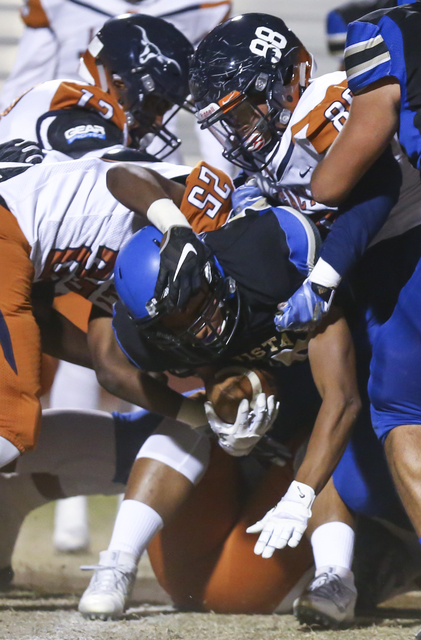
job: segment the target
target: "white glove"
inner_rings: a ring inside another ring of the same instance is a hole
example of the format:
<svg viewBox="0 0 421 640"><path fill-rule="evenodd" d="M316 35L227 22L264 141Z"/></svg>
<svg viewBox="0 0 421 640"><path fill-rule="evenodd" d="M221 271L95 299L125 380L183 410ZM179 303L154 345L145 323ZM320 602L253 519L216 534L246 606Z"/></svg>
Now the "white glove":
<svg viewBox="0 0 421 640"><path fill-rule="evenodd" d="M291 547L297 546L307 526L308 521L312 514L311 508L315 498L315 493L312 487L294 480L289 487L287 492L278 504L272 509L258 522L246 529L247 533L261 533L254 549L254 553L265 558L270 558L276 549L283 549L287 544Z"/></svg>
<svg viewBox="0 0 421 640"><path fill-rule="evenodd" d="M266 398L266 394L262 393L257 396L253 410L251 412L248 399L243 399L238 407L237 416L234 424L226 423L221 420L216 414L212 405L209 401L205 403L205 409L208 421L213 431L218 437L219 445L229 454L233 456L243 456L248 455L256 444L261 438L271 427L277 416L279 408L279 404L273 395Z"/></svg>

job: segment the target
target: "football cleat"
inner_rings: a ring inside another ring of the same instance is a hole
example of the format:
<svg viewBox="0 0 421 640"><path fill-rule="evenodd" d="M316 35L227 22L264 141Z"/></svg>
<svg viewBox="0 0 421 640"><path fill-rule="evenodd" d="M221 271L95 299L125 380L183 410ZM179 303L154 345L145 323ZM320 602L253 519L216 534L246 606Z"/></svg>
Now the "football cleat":
<svg viewBox="0 0 421 640"><path fill-rule="evenodd" d="M318 569L318 574L301 596L293 602L293 612L298 621L302 624L315 625L326 628L336 628L343 624L353 623L357 592L355 588L353 572L349 571L345 577L338 575L338 567L329 566Z"/></svg>
<svg viewBox="0 0 421 640"><path fill-rule="evenodd" d="M125 610L126 602L130 597L136 579L137 567L136 557L132 554L121 551L107 551L101 551L99 565L81 566L81 570L94 570L94 574L79 603L78 609L84 618L107 620L120 618Z"/></svg>

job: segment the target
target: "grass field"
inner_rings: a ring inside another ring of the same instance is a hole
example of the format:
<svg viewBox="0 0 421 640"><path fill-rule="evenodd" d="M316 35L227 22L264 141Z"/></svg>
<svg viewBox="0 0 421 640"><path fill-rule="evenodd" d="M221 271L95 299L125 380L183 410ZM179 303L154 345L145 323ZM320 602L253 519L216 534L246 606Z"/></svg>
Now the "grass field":
<svg viewBox="0 0 421 640"><path fill-rule="evenodd" d="M101 550L107 547L117 505L116 498L95 497L90 499L91 552L80 556L58 555L54 553L51 542L53 522L53 504L48 505L32 513L27 519L21 532L14 555L15 585L10 592L2 594L0 609L0 639L15 640L154 640L313 640L341 639L346 640L400 640L413 638L421 625L421 592L412 592L387 603L367 618L360 618L352 628L338 631L319 631L300 626L291 615L252 616L181 613L174 610L168 597L156 583L146 558L142 560L132 605L122 620L114 622L86 621L77 612L78 599L89 580L89 574L79 571L79 565L95 563Z"/></svg>

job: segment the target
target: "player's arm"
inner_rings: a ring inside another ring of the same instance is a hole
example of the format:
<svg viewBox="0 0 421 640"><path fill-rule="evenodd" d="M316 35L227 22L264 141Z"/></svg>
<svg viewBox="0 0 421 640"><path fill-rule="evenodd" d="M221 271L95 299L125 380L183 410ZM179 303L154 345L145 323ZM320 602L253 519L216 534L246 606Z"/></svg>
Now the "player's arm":
<svg viewBox="0 0 421 640"><path fill-rule="evenodd" d="M157 379L133 365L120 348L115 337L111 318L94 307L90 318L88 332L88 343L98 381L108 392L126 401L155 413L182 421L193 427L201 426L207 423L203 404L189 399L174 391Z"/></svg>
<svg viewBox="0 0 421 640"><path fill-rule="evenodd" d="M94 368L88 349L86 333L78 327L53 307L54 293L54 288L50 283L42 282L34 285L31 292L32 310L40 330L42 351L50 356L89 368Z"/></svg>
<svg viewBox="0 0 421 640"><path fill-rule="evenodd" d="M255 553L265 558L271 557L275 551L288 545L294 548L298 544L312 515L311 508L316 495L323 489L340 459L348 441L352 427L360 409L360 402L355 373L355 359L352 341L347 324L336 309L332 309L329 318L309 343L309 355L314 379L323 401L310 438L306 454L294 480L281 501L258 522L247 529L247 533L261 533L255 547Z"/></svg>
<svg viewBox="0 0 421 640"><path fill-rule="evenodd" d="M162 176L157 172L133 163L119 163L110 167L107 173L107 187L114 197L129 209L143 216L147 217L150 222L164 233L166 231L159 227L159 215L148 217L148 210L155 201L162 199L170 199L174 205L173 216L177 216L176 211L180 207L185 189L184 186ZM170 214L165 219L165 213L162 213L163 220L162 225L166 223L169 227L172 221ZM180 211L178 217L183 216Z"/></svg>
<svg viewBox="0 0 421 640"><path fill-rule="evenodd" d="M348 274L362 256L387 219L393 207L398 202L402 179L402 172L398 162L394 157L389 145L353 189L346 203L339 208L340 213L321 249L319 259L309 276L302 285L287 302L280 305L280 312L275 318L275 324L279 330L310 330L328 313L334 293L342 278Z"/></svg>
<svg viewBox="0 0 421 640"><path fill-rule="evenodd" d="M336 206L347 199L354 187L370 167L386 148L398 129L399 119L400 86L396 78L384 78L373 84L366 90L354 97L351 107L348 120L323 160L317 166L312 175L311 186L314 199L329 206Z"/></svg>
<svg viewBox="0 0 421 640"><path fill-rule="evenodd" d="M334 307L326 320L309 342L309 357L314 381L322 398L322 403L309 442L305 457L296 475L296 480L312 487L317 495L321 491L331 476L345 449L355 420L359 412L361 405L357 384L354 347L347 322L338 309Z"/></svg>
<svg viewBox="0 0 421 640"><path fill-rule="evenodd" d="M209 259L210 253L206 246L196 235L180 208L185 188L151 170L138 166L127 164L120 164L110 168L107 174L107 186L113 196L128 208L143 216L163 233L163 239L161 245L161 264L154 295L159 301L168 286L168 303L181 308L188 299L198 291L201 285L203 267Z"/></svg>

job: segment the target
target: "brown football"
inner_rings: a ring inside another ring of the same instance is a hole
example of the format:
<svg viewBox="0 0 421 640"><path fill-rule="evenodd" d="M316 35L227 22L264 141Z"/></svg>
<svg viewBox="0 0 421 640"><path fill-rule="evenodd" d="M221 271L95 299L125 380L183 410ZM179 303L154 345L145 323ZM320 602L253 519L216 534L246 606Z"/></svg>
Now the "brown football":
<svg viewBox="0 0 421 640"><path fill-rule="evenodd" d="M249 369L245 367L236 366L222 369L212 377L206 381L205 386L207 395L207 399L211 402L218 417L225 422L233 424L236 418L238 407L242 399L247 398L253 407L253 402L259 393L264 393L268 396L273 395L278 399L278 390L274 378L271 373L260 369Z"/></svg>

